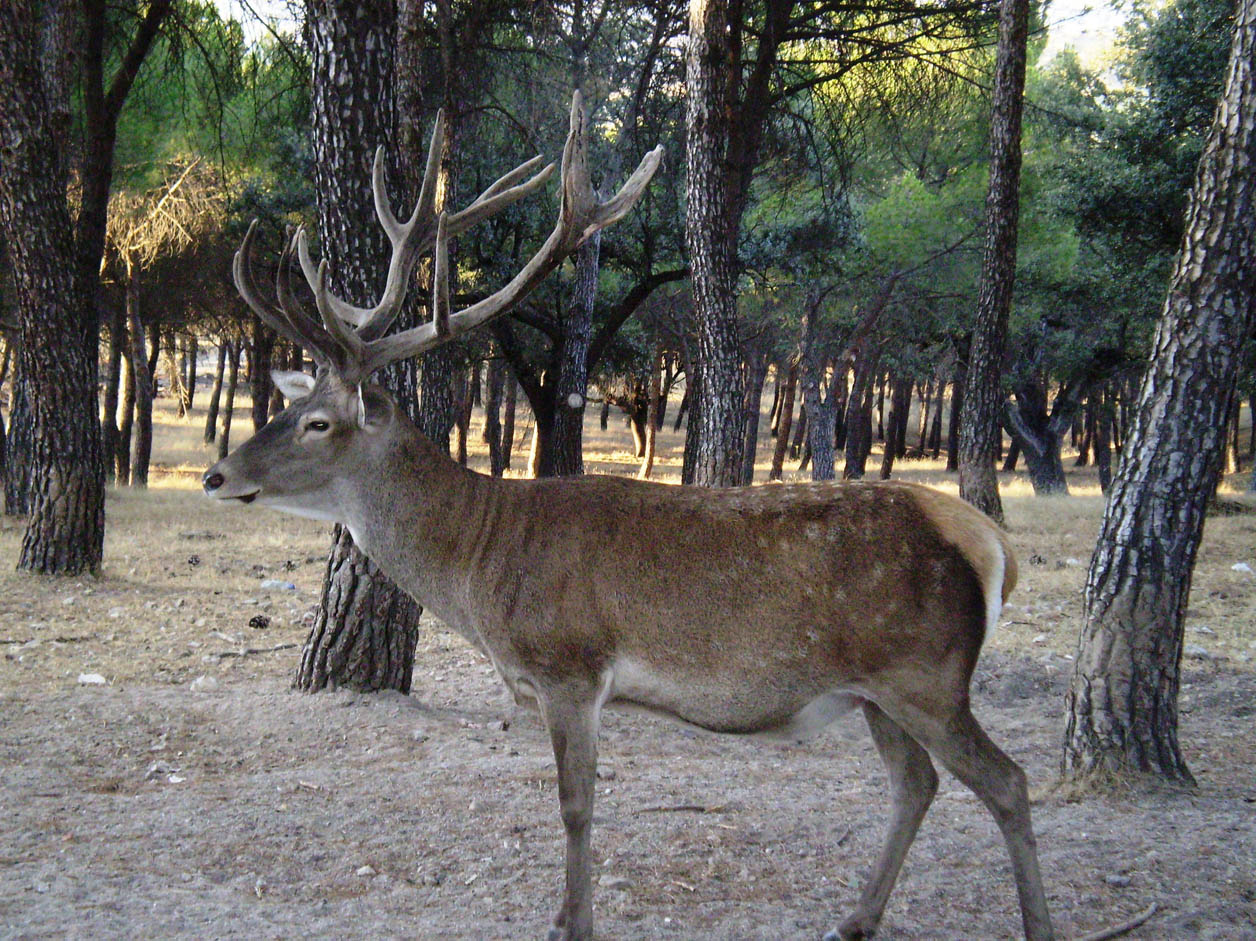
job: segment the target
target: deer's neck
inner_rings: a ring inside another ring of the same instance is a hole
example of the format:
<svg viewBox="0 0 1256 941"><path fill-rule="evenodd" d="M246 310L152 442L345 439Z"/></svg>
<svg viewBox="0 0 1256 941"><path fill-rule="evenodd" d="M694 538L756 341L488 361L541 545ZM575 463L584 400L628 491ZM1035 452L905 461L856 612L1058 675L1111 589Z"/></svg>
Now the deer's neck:
<svg viewBox="0 0 1256 941"><path fill-rule="evenodd" d="M356 543L393 580L445 622L457 628L469 624L470 583L483 540L478 538L496 515L502 482L466 469L443 453L411 425L402 428L373 468L367 483L355 484L343 502L347 523Z"/></svg>

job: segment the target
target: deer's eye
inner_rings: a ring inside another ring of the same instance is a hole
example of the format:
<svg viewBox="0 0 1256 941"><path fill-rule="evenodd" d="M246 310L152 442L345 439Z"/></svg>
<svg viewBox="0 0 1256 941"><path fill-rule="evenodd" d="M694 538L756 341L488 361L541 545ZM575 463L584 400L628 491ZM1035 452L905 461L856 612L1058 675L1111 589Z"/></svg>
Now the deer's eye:
<svg viewBox="0 0 1256 941"><path fill-rule="evenodd" d="M318 432L324 432L330 429L330 423L325 420L314 420L309 422L306 426L307 430Z"/></svg>

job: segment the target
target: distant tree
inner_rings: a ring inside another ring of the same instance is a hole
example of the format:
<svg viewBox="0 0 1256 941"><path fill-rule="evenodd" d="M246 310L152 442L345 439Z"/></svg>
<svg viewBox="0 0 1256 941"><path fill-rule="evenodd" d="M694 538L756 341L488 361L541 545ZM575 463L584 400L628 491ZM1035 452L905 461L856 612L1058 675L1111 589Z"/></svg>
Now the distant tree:
<svg viewBox="0 0 1256 941"><path fill-rule="evenodd" d="M1256 298L1251 289L1256 266L1256 0L1239 0L1226 80L1198 167L1173 276L1153 343L1152 359L1144 378L1086 581L1084 623L1069 691L1062 768L1067 775L1143 772L1178 781L1193 781L1178 744L1178 696L1184 623L1196 555L1204 527L1206 506L1216 484L1241 350L1252 330Z"/></svg>

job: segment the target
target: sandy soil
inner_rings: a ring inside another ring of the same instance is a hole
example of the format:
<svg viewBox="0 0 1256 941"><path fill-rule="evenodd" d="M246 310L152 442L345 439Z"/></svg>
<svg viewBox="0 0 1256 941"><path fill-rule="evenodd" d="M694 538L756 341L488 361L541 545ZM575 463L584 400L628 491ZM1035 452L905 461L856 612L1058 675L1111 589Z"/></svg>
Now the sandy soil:
<svg viewBox="0 0 1256 941"><path fill-rule="evenodd" d="M293 938L543 938L561 887L561 833L549 746L537 719L509 706L486 660L432 619L421 639L412 695L296 694L287 689L321 579L327 536L324 526L245 508L218 509L195 494L193 430L167 418L159 432L169 471L149 493L112 493L107 568L99 579L53 581L15 574L21 521L0 524L0 937ZM1188 624L1188 640L1201 648L1185 669L1182 736L1199 787L1191 791L1148 788L1074 798L1054 788L1064 689L1078 621L1078 595L1102 506L1081 479L1073 499L1040 502L1009 486L1009 517L1022 562L1023 583L977 670L974 709L996 739L1025 767L1035 787L1035 823L1049 898L1061 937L1075 937L1158 904L1159 912L1130 938L1256 939L1256 676L1252 671L1256 578L1229 566L1253 559L1256 516L1238 515L1210 521ZM816 939L849 911L880 841L888 808L880 762L855 715L806 745L789 746L698 734L646 718L609 712L605 721L594 841L600 864L595 905L602 939ZM953 779L946 776L887 911L882 938L993 939L1019 936L1019 918L1005 852L989 814ZM937 467L912 472L941 479ZM79 683L94 672L104 684Z"/></svg>

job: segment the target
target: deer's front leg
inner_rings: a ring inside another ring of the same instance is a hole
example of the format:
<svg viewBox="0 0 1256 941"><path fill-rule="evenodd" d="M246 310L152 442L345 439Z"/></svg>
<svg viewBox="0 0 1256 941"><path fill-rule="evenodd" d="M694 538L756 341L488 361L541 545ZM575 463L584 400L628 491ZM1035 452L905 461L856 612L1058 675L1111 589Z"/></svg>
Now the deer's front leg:
<svg viewBox="0 0 1256 941"><path fill-rule="evenodd" d="M592 937L592 862L590 838L596 775L597 743L601 707L607 684L601 690L592 684L578 684L583 688L551 690L541 696L543 713L550 735L557 765L560 811L566 834L566 877L564 901L548 937L549 941L589 941Z"/></svg>

